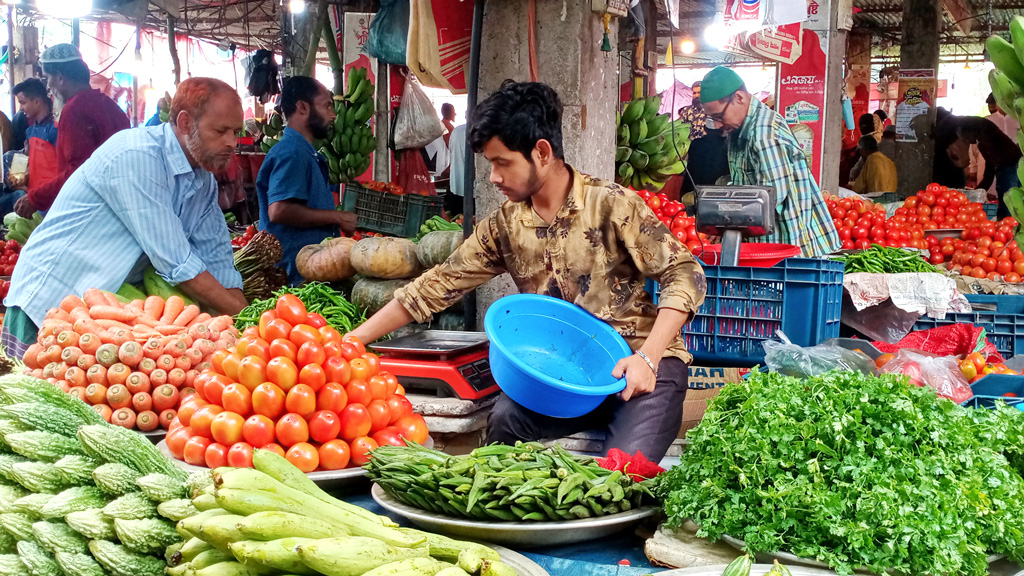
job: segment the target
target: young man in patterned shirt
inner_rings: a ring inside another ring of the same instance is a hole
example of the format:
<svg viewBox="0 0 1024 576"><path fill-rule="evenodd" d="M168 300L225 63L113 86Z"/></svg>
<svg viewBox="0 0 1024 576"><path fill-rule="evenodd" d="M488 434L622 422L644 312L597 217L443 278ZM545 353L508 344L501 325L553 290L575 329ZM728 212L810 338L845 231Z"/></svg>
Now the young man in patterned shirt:
<svg viewBox="0 0 1024 576"><path fill-rule="evenodd" d="M490 180L508 199L497 211L479 221L474 232L448 260L397 291L392 302L351 333L368 343L414 320L422 322L459 301L464 294L506 271L522 293L544 294L572 302L612 325L636 353L620 360L613 370L614 377L626 376L627 388L585 416L568 419L551 418L528 410L502 394L489 418L487 441L508 443L560 437L596 428L607 432L604 449L617 448L632 453L638 450L657 463L678 434L687 384L689 356L680 335L681 327L692 318L704 299L707 281L699 264L636 194L611 183L580 173L564 162L561 133L562 106L557 94L547 84L507 82L479 106L469 124L469 144L491 162ZM660 281L662 289L657 307L643 288L647 277Z"/></svg>
<svg viewBox="0 0 1024 576"><path fill-rule="evenodd" d="M707 118L707 128L723 128L729 136L728 151L731 181L735 185L756 185L773 187L777 198L775 232L769 236L753 238L749 241L783 243L799 246L804 256L814 258L829 254L839 249L841 243L819 188L810 171L807 158L783 117L753 97L747 90L741 78L731 69L719 66L708 73L702 83L701 99Z"/></svg>

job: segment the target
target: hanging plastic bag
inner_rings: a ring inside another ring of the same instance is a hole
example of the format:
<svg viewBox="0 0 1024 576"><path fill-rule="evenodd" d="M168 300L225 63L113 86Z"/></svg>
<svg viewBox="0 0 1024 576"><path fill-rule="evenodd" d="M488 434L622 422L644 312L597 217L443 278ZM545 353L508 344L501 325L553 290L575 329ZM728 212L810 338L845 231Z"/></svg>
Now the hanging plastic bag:
<svg viewBox="0 0 1024 576"><path fill-rule="evenodd" d="M911 384L918 386L929 386L934 389L939 396L945 397L959 404L973 398L973 391L960 369L955 356L934 356L923 352L910 349L901 349L894 358L886 363L879 369L879 373L903 374L908 377Z"/></svg>
<svg viewBox="0 0 1024 576"><path fill-rule="evenodd" d="M805 378L822 374L832 370L859 371L868 375L873 374L876 364L866 355L860 352L844 348L833 343L826 343L811 347L803 347L789 343L768 340L762 343L765 353L765 365L771 370L787 376Z"/></svg>
<svg viewBox="0 0 1024 576"><path fill-rule="evenodd" d="M407 78L396 120L394 141L396 150L423 148L444 134L444 128L433 105L413 74L409 74Z"/></svg>
<svg viewBox="0 0 1024 576"><path fill-rule="evenodd" d="M405 194L411 194L427 196L436 196L437 192L429 171L423 158L421 151L417 150L407 150L400 153L397 182Z"/></svg>
<svg viewBox="0 0 1024 576"><path fill-rule="evenodd" d="M42 138L32 137L29 141L30 154L28 160L28 171L29 175L28 190L30 194L54 180L57 176L59 171L56 150L54 146Z"/></svg>
<svg viewBox="0 0 1024 576"><path fill-rule="evenodd" d="M396 65L406 65L406 50L408 39L410 11L410 0L381 0L379 9L372 21L369 28L367 40L364 49L367 54L384 62Z"/></svg>

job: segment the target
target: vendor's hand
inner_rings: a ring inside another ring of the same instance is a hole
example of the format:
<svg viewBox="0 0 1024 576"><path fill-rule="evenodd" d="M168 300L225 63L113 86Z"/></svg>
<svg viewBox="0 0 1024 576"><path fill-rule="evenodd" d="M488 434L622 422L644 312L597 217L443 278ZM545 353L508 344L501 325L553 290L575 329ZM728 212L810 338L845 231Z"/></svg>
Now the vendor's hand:
<svg viewBox="0 0 1024 576"><path fill-rule="evenodd" d="M29 219L33 217L37 209L29 199L28 196L22 196L15 204L14 209L18 216Z"/></svg>
<svg viewBox="0 0 1024 576"><path fill-rule="evenodd" d="M613 369L612 374L613 378L621 378L625 374L626 382L626 387L620 394L623 401L628 401L632 397L653 392L656 386L656 376L645 360L634 354L619 361Z"/></svg>
<svg viewBox="0 0 1024 576"><path fill-rule="evenodd" d="M351 234L356 231L357 221L357 217L355 213L346 211L338 211L338 224L342 231L347 234Z"/></svg>

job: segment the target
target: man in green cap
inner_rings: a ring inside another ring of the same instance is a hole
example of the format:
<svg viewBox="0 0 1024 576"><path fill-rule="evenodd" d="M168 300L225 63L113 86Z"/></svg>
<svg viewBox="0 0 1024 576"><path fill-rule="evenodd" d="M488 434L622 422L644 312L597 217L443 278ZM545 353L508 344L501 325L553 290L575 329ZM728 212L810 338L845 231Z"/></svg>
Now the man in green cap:
<svg viewBox="0 0 1024 576"><path fill-rule="evenodd" d="M752 241L785 243L800 246L805 257L820 257L838 250L841 244L822 195L809 169L807 158L783 117L753 97L747 90L742 80L733 70L720 66L707 73L702 83L701 101L707 117L707 128L720 128L728 134L728 152L731 182L735 185L757 185L774 187L777 199L775 231L772 235L754 239Z"/></svg>

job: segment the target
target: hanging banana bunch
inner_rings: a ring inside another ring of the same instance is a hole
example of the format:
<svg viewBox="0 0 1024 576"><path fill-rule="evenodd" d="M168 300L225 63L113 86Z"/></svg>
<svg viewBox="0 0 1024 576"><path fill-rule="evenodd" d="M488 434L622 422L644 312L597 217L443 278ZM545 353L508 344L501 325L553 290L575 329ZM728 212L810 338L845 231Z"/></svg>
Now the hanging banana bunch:
<svg viewBox="0 0 1024 576"><path fill-rule="evenodd" d="M673 122L669 114L657 114L662 102L658 95L631 101L617 118L616 183L638 190L645 188L652 191L660 190L673 175L680 174L684 169L684 159L688 151L690 125L677 120Z"/></svg>

